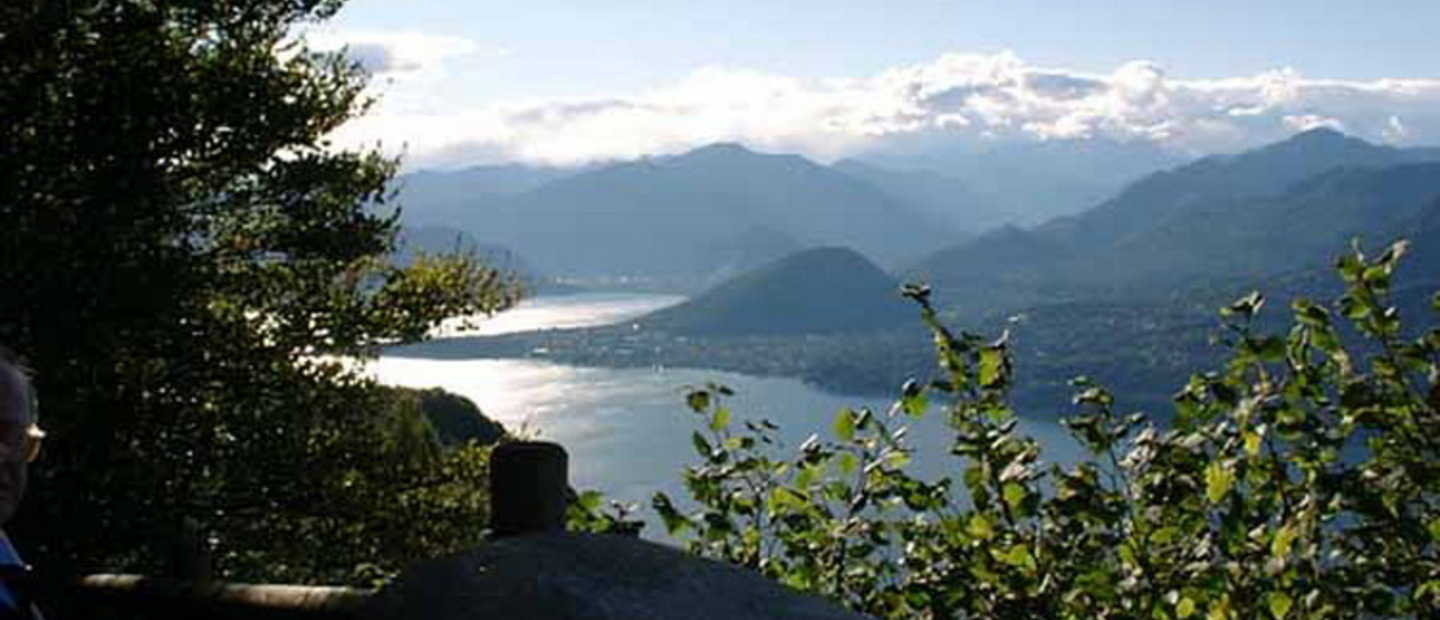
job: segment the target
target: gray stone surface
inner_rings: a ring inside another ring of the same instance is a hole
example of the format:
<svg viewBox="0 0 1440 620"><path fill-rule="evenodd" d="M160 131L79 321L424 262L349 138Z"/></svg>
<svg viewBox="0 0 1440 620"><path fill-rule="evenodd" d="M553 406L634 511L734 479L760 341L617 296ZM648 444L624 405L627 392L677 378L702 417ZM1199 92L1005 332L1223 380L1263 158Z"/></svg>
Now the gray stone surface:
<svg viewBox="0 0 1440 620"><path fill-rule="evenodd" d="M627 537L595 535L543 535L502 539L456 557L428 562L403 575L372 599L365 616L387 620L481 620L485 619L632 620L760 620L764 619L851 620L866 618L814 597L802 595L750 571L691 556L672 548Z"/></svg>

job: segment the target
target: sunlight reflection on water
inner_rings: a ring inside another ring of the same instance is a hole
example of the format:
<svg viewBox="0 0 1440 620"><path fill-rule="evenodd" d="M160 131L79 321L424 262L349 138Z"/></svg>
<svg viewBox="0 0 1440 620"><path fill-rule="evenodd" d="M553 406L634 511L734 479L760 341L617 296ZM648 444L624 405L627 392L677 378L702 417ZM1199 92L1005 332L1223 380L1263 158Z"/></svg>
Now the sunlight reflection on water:
<svg viewBox="0 0 1440 620"><path fill-rule="evenodd" d="M568 329L612 324L641 316L662 308L677 304L685 300L685 296L630 293L578 293L573 295L543 296L523 300L512 309L488 318L483 316L460 317L445 321L434 333L439 338L478 335L493 335L550 329Z"/></svg>
<svg viewBox="0 0 1440 620"><path fill-rule="evenodd" d="M833 414L843 407L869 407L878 412L888 409L888 400L826 393L792 379L753 377L717 371L686 369L611 369L566 367L547 362L527 360L431 360L383 358L372 368L384 382L415 387L439 386L473 399L487 414L514 430L522 430L564 445L571 456L571 482L578 488L604 490L609 496L646 506L653 491L663 490L673 495L680 493L679 475L685 465L697 461L688 437L699 426L682 401L686 387L713 381L732 387L738 394L729 401L737 426L741 420L770 419L781 426L781 441L792 449L814 432L827 439ZM917 471L927 476L958 475L952 460L943 458L951 435L934 412L911 426L910 443L918 449ZM1025 420L1021 429L1039 438L1046 449L1046 460L1073 461L1078 450L1056 423Z"/></svg>
<svg viewBox="0 0 1440 620"><path fill-rule="evenodd" d="M659 489L676 496L682 494L679 478L684 466L697 460L689 439L698 422L683 404L686 387L713 381L733 388L737 394L728 401L736 426L743 420L770 419L781 426L780 439L791 450L814 432L827 439L834 413L843 407L868 407L881 413L891 405L888 400L827 393L793 379L755 377L713 370L661 368L618 369L573 367L535 360L440 360L382 357L369 368L384 383L413 387L440 387L473 399L485 413L511 430L562 444L570 454L571 483L578 489L600 489L613 498L639 504L647 517L650 496ZM490 320L505 321L510 313L530 313L489 329L517 331L519 325L546 327L594 325L591 321L624 320L637 316L637 309L661 307L677 302L675 297L638 295L593 295L543 299ZM943 458L951 436L937 413L913 424L910 441L919 451L915 470L926 476L959 475L952 460ZM1079 450L1058 423L1024 420L1021 429L1041 439L1047 460L1073 461ZM657 535L653 527L647 529L647 536Z"/></svg>

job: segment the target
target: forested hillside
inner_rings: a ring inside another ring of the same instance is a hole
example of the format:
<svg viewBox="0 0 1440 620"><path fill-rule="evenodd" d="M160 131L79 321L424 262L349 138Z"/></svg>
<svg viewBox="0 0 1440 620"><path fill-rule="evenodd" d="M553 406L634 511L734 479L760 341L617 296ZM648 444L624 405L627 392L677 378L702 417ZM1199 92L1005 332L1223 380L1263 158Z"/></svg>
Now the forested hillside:
<svg viewBox="0 0 1440 620"><path fill-rule="evenodd" d="M819 248L794 254L736 277L681 304L655 312L636 323L644 329L655 329L678 335L790 335L850 333L898 327L913 319L913 311L895 294L899 283L858 253L844 248Z"/></svg>
<svg viewBox="0 0 1440 620"><path fill-rule="evenodd" d="M1037 304L1116 298L1160 299L1220 281L1256 281L1290 271L1319 267L1353 237L1377 247L1411 228L1411 223L1440 193L1440 166L1416 162L1440 161L1436 150L1405 150L1376 146L1324 129L1304 133L1284 142L1235 156L1210 158L1147 177L1090 210L1030 229L1004 229L937 253L905 271L905 278L931 282L942 306L973 314Z"/></svg>

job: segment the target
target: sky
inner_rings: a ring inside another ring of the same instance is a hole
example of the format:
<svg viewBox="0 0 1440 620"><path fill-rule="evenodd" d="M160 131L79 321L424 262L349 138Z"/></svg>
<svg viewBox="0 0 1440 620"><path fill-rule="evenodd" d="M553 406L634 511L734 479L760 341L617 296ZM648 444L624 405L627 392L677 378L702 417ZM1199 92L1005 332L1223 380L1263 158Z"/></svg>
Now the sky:
<svg viewBox="0 0 1440 620"><path fill-rule="evenodd" d="M1436 0L709 0L480 0L352 0L334 20L305 34L317 49L341 47L372 70L380 103L368 117L340 131L342 144L374 144L403 155L410 168L515 162L563 165L677 152L715 141L737 141L762 150L797 152L825 161L923 137L936 141L1083 140L1150 141L1173 150L1196 153L1240 150L1309 127L1330 126L1371 140L1399 144L1440 144L1440 39L1432 35L1440 13Z"/></svg>

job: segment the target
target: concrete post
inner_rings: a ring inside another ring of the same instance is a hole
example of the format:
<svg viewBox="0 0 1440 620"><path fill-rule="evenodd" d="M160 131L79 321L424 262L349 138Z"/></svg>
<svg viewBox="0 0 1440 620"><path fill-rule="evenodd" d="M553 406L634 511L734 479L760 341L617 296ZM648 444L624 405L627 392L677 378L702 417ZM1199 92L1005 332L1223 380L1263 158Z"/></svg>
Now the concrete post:
<svg viewBox="0 0 1440 620"><path fill-rule="evenodd" d="M198 522L191 518L187 517L182 519L176 539L172 542L170 558L170 575L174 580L200 585L211 583L214 577L213 564L207 540Z"/></svg>
<svg viewBox="0 0 1440 620"><path fill-rule="evenodd" d="M501 443L492 451L490 465L491 531L498 537L545 533L561 533L565 530L568 482L568 457L563 448L553 442L524 442Z"/></svg>

